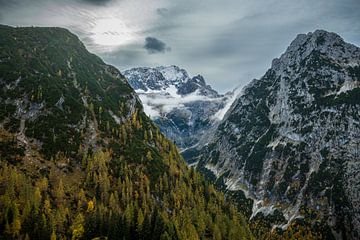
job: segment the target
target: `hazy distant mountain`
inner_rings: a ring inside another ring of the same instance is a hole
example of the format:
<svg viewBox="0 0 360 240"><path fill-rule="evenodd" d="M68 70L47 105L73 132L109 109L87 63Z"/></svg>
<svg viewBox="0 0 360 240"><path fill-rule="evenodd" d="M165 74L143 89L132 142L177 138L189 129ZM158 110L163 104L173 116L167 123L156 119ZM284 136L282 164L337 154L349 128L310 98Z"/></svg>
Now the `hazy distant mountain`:
<svg viewBox="0 0 360 240"><path fill-rule="evenodd" d="M162 67L154 68L135 68L123 72L127 78L129 83L139 95L144 107L145 112L149 115L167 137L173 140L182 149L187 149L199 144L199 143L209 131L217 125L230 105L233 98L233 93L222 95L218 93L207 84L202 76L189 77L188 73L184 70L176 66Z"/></svg>
<svg viewBox="0 0 360 240"><path fill-rule="evenodd" d="M198 168L210 175L232 195L236 191L243 191L247 197L253 199L251 218L255 224L267 219L273 225L268 227L309 234L311 228L313 236L324 239L360 239L360 225L360 70L360 48L345 42L336 34L318 30L312 33L298 35L281 57L274 60L271 67L261 79L253 81L244 88L240 96L234 103L219 126L210 142L203 150ZM291 225L295 222L302 228Z"/></svg>

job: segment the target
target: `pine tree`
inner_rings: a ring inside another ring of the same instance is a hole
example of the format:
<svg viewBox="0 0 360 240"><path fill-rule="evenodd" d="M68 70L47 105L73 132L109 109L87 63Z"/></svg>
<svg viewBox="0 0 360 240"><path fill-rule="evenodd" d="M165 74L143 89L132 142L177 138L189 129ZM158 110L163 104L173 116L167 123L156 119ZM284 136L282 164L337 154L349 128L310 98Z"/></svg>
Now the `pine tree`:
<svg viewBox="0 0 360 240"><path fill-rule="evenodd" d="M138 211L137 215L136 232L140 240L142 237L142 233L144 220L144 216L142 211L141 208Z"/></svg>
<svg viewBox="0 0 360 240"><path fill-rule="evenodd" d="M71 227L72 235L72 240L81 239L84 233L84 218L82 214L80 212L76 217Z"/></svg>
<svg viewBox="0 0 360 240"><path fill-rule="evenodd" d="M21 228L21 224L19 212L17 205L17 204L13 202L10 211L11 214L10 219L10 224L8 228L8 234L12 236L13 238L17 238L19 235Z"/></svg>
<svg viewBox="0 0 360 240"><path fill-rule="evenodd" d="M37 187L35 188L34 199L34 204L33 202L35 209L39 209L41 202L42 197L41 194L39 187Z"/></svg>
<svg viewBox="0 0 360 240"><path fill-rule="evenodd" d="M65 193L64 189L64 185L62 179L60 178L58 182L57 186L55 190L55 198L58 206L62 204L64 200Z"/></svg>
<svg viewBox="0 0 360 240"><path fill-rule="evenodd" d="M151 152L152 151L148 151L146 155L147 160L149 161L153 160L153 158Z"/></svg>
<svg viewBox="0 0 360 240"><path fill-rule="evenodd" d="M56 240L57 239L55 231L53 231L51 235L50 240Z"/></svg>

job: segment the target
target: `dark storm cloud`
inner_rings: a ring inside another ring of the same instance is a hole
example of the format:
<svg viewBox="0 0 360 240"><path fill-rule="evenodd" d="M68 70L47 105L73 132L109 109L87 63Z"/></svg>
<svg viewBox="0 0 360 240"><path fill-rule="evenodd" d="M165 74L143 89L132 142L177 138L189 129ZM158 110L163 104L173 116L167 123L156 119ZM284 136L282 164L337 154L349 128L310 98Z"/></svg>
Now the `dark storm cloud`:
<svg viewBox="0 0 360 240"><path fill-rule="evenodd" d="M104 5L112 1L113 0L79 0L86 3L87 3L99 5Z"/></svg>
<svg viewBox="0 0 360 240"><path fill-rule="evenodd" d="M10 0L12 1L6 0L0 0L0 11L4 10L11 7L15 7L17 4L21 3L21 0Z"/></svg>
<svg viewBox="0 0 360 240"><path fill-rule="evenodd" d="M0 0L0 6L1 8L8 7L13 7L20 4L24 4L24 3L32 5L41 4L54 1L55 0ZM99 5L104 5L107 3L117 1L115 0L58 0L58 2L61 2L65 4L73 2L77 2L84 3Z"/></svg>
<svg viewBox="0 0 360 240"><path fill-rule="evenodd" d="M157 8L156 11L160 16L166 16L169 11L167 8Z"/></svg>
<svg viewBox="0 0 360 240"><path fill-rule="evenodd" d="M145 48L149 54L164 53L167 51L169 51L172 49L169 47L167 47L166 43L156 38L152 37L146 37L145 40L144 50Z"/></svg>

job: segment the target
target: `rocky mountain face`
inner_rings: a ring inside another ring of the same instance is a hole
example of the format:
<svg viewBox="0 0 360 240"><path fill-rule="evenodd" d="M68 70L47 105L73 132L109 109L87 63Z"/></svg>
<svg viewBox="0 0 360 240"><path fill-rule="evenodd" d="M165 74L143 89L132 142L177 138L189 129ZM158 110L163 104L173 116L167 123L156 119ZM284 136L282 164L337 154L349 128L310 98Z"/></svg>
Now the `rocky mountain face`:
<svg viewBox="0 0 360 240"><path fill-rule="evenodd" d="M254 221L264 218L271 222L269 229L294 231L294 223L315 229L318 238L329 239L359 239L360 235L360 72L360 48L346 42L338 35L324 31L318 30L312 33L298 35L280 58L273 60L271 67L261 79L254 80L244 89L225 116L208 145L202 149L200 161L197 168L213 176L218 185L222 185L230 194L237 191L245 193L246 197L253 200L252 208L249 216Z"/></svg>
<svg viewBox="0 0 360 240"><path fill-rule="evenodd" d="M186 71L176 66L162 67L155 68L135 68L123 72L127 78L129 83L135 90L138 94L144 106L145 111L160 128L163 133L177 144L182 149L188 149L198 144L204 136L212 128L214 128L222 117L222 110L232 98L232 92L225 95L219 94L208 85L206 85L204 78L199 75L191 78Z"/></svg>
<svg viewBox="0 0 360 240"><path fill-rule="evenodd" d="M139 99L122 74L115 68L106 64L98 57L88 52L78 38L65 29L57 28L14 28L0 25L0 239L119 239L170 239L227 239L253 239L244 220L235 207L224 200L224 196L192 169L188 168L173 143L167 139L145 114Z"/></svg>
<svg viewBox="0 0 360 240"><path fill-rule="evenodd" d="M80 146L94 150L108 143L103 141L113 127L126 121L133 114L141 109L141 104L136 95L119 71L113 67L105 64L100 58L88 52L80 41L66 30L53 28L46 29L36 28L9 28L5 26L1 28L2 34L2 46L0 58L1 69L0 84L1 88L0 103L0 126L16 134L18 140L28 148L30 143L39 148L48 158L64 150L66 155L75 156ZM32 33L36 35L35 40L28 37Z"/></svg>

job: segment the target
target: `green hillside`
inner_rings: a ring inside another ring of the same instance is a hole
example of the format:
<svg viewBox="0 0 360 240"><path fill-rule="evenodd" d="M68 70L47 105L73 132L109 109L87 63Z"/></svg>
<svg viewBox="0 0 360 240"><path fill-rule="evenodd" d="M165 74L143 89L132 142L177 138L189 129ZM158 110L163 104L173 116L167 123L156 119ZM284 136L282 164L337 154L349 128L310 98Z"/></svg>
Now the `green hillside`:
<svg viewBox="0 0 360 240"><path fill-rule="evenodd" d="M207 183L201 175L187 167L174 144L165 138L144 113L140 101L117 69L104 63L100 58L88 52L78 38L65 29L55 28L13 28L0 25L0 239L90 239L104 237L108 239L252 239L251 234L242 216L233 205L225 201L224 196Z"/></svg>

